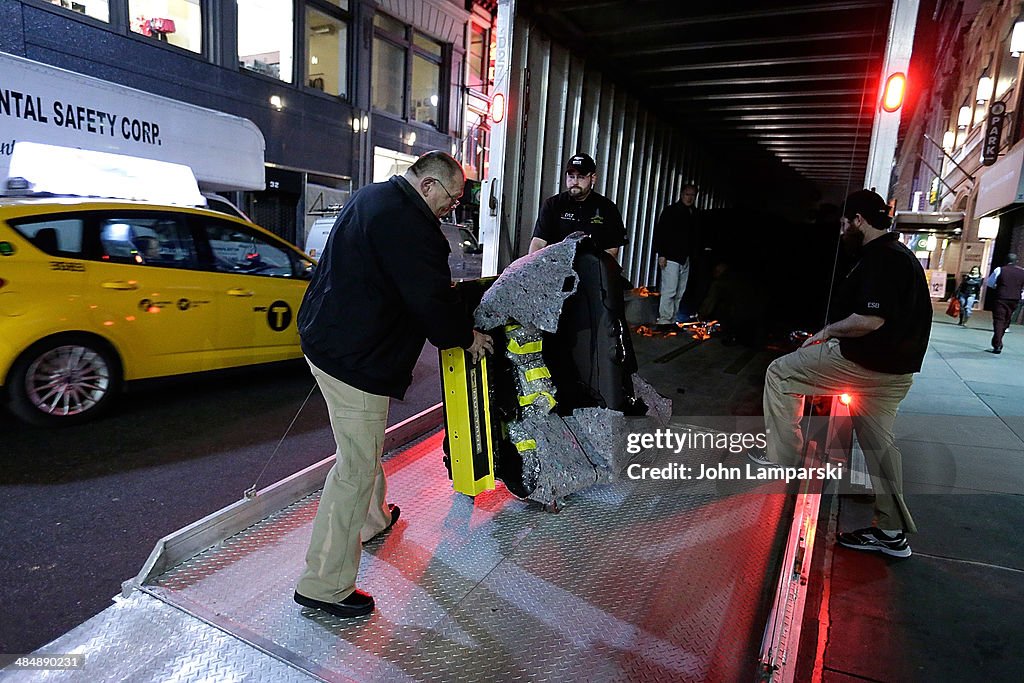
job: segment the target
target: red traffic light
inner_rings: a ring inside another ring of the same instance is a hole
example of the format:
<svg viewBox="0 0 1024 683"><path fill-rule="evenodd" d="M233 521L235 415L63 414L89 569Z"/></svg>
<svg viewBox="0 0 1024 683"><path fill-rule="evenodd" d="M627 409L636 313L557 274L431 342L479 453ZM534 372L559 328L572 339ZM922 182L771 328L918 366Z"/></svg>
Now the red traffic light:
<svg viewBox="0 0 1024 683"><path fill-rule="evenodd" d="M887 112L893 112L899 109L903 102L906 86L906 77L901 71L890 75L886 81L883 92L882 103L882 109Z"/></svg>

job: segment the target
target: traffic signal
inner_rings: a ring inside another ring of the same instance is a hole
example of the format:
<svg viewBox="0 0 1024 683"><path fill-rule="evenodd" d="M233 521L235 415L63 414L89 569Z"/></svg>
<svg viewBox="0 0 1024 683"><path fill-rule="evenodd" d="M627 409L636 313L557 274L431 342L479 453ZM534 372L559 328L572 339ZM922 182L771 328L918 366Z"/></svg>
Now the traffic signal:
<svg viewBox="0 0 1024 683"><path fill-rule="evenodd" d="M906 78L904 73L897 72L890 75L887 79L883 90L882 105L882 109L887 112L894 112L900 108L904 99L906 84Z"/></svg>

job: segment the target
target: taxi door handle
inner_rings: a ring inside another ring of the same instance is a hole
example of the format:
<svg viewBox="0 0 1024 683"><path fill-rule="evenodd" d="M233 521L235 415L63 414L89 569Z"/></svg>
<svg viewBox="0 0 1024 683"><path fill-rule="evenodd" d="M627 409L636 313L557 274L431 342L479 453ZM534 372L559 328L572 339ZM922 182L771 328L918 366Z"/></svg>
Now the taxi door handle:
<svg viewBox="0 0 1024 683"><path fill-rule="evenodd" d="M118 281L105 281L100 284L104 288L118 290L136 290L139 286L137 282L133 281Z"/></svg>
<svg viewBox="0 0 1024 683"><path fill-rule="evenodd" d="M238 297L250 297L254 296L254 292L250 290L240 289L231 289L227 290L227 295Z"/></svg>

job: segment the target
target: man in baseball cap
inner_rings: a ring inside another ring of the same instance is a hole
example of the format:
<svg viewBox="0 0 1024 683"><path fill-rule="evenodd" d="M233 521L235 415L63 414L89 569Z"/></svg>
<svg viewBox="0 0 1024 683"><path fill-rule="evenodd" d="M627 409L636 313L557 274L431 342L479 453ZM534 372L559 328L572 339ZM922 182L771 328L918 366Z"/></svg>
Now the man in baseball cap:
<svg viewBox="0 0 1024 683"><path fill-rule="evenodd" d="M565 170L567 174L573 169L580 175L588 175L596 173L596 163L588 154L580 153L571 157L566 164Z"/></svg>
<svg viewBox="0 0 1024 683"><path fill-rule="evenodd" d="M800 466L804 440L800 424L804 397L850 393L853 401L849 406L853 427L865 457L874 490L875 518L873 526L837 534L840 546L903 558L912 555L906 533L917 530L902 493L902 456L892 433L897 410L912 385L913 375L921 370L931 330L932 306L923 268L913 253L889 229L891 222L888 204L874 191L860 190L847 197L841 222L844 240L858 259L843 279L829 307L829 322L799 349L772 362L767 369L763 399L767 449L748 449L748 457L763 465Z"/></svg>
<svg viewBox="0 0 1024 683"><path fill-rule="evenodd" d="M560 242L571 233L582 231L591 236L598 247L617 257L619 247L626 242L626 232L620 212L612 201L594 191L593 187L596 180L596 162L586 153L576 153L565 164L566 191L548 198L542 205L529 248L530 254L551 243Z"/></svg>

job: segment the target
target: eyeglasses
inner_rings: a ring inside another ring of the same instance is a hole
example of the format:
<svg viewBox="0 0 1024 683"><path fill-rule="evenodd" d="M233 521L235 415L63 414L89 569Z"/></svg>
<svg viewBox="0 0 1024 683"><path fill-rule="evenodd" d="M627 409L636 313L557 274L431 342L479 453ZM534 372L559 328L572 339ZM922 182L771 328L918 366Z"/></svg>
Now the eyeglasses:
<svg viewBox="0 0 1024 683"><path fill-rule="evenodd" d="M453 209L460 205L460 200L452 195L447 189L443 183L439 179L435 177L428 178L437 182L442 188L445 192L449 198L451 202L450 209Z"/></svg>

